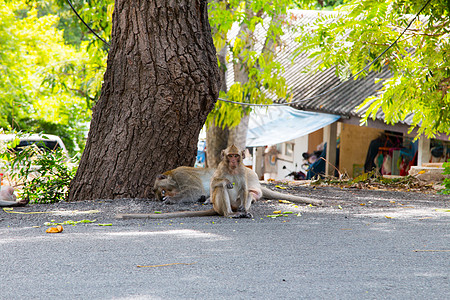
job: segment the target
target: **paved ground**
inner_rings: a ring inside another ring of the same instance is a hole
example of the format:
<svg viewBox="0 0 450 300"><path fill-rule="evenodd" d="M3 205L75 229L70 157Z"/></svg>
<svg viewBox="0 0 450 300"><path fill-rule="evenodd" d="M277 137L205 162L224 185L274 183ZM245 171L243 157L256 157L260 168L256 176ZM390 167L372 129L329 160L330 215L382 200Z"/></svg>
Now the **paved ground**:
<svg viewBox="0 0 450 300"><path fill-rule="evenodd" d="M168 220L115 220L115 213L179 210L193 207L167 206L148 200L86 201L45 205L33 205L8 212L0 211L0 254L2 258L0 289L1 299L341 299L445 299L450 297L450 204L449 197L433 194L393 192L306 186L292 189L288 192L326 200L324 207L284 204L277 201L263 201L252 206L254 218L237 220L218 217L191 218ZM64 232L57 234L46 234L44 222L55 222L89 220L96 222L64 225ZM279 210L293 213L274 218L266 217ZM198 206L193 209L210 208Z"/></svg>

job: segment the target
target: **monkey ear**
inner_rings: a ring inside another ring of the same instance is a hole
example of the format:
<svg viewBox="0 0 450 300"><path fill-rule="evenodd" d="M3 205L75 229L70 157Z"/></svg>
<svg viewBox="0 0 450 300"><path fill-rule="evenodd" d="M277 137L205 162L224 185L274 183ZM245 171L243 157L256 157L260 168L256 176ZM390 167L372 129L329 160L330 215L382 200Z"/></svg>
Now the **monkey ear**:
<svg viewBox="0 0 450 300"><path fill-rule="evenodd" d="M166 179L167 179L167 176L163 174L161 174L157 176L157 179L161 180Z"/></svg>
<svg viewBox="0 0 450 300"><path fill-rule="evenodd" d="M243 150L241 154L243 160L245 157L245 150Z"/></svg>
<svg viewBox="0 0 450 300"><path fill-rule="evenodd" d="M225 156L225 150L222 150L221 153L221 159L223 160Z"/></svg>

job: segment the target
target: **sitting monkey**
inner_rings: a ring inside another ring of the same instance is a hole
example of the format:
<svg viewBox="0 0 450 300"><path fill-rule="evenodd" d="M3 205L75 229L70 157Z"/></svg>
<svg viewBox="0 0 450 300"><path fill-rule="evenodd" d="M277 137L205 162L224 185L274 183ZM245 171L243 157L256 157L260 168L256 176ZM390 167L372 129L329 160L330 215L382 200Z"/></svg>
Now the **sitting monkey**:
<svg viewBox="0 0 450 300"><path fill-rule="evenodd" d="M244 155L234 144L221 152L222 160L219 165L212 178L210 190L211 192L211 201L213 205L213 208L219 215L226 216L251 218L253 216L248 212L252 202L252 197L249 192L248 183L248 173L243 163Z"/></svg>

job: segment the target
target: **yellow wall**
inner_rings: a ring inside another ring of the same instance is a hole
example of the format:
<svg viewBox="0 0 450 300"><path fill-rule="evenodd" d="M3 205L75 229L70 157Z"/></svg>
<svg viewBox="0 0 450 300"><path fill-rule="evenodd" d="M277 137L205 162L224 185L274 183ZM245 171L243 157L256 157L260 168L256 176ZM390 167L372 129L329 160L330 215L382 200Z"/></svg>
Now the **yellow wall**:
<svg viewBox="0 0 450 300"><path fill-rule="evenodd" d="M317 147L317 146L323 142L323 129L320 129L308 135L308 153L311 153L318 150Z"/></svg>
<svg viewBox="0 0 450 300"><path fill-rule="evenodd" d="M340 159L339 168L341 173L347 173L350 177L354 177L353 170L355 164L360 165L364 165L369 145L372 140L378 137L383 130L376 129L367 127L363 127L356 125L345 124L341 123L340 144L340 154L339 161Z"/></svg>

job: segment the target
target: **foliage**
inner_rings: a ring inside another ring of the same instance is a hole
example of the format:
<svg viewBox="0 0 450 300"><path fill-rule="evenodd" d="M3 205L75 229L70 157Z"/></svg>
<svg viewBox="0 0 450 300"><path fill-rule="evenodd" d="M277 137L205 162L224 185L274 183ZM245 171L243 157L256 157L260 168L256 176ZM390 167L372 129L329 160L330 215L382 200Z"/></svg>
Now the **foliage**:
<svg viewBox="0 0 450 300"><path fill-rule="evenodd" d="M2 78L0 82L0 109L4 112L0 117L0 127L7 130L45 131L49 133L60 135L71 153L79 149L83 149L85 136L87 130L86 125L90 119L92 103L99 93L104 69L105 55L95 55L98 51L92 46L92 53L88 52L89 42L82 39L76 44L68 44L64 39L63 25L58 15L60 11L53 1L12 1L0 0L0 74ZM102 63L97 62L102 59Z"/></svg>
<svg viewBox="0 0 450 300"><path fill-rule="evenodd" d="M261 0L257 1L210 1L209 6L209 19L212 29L214 43L219 53L224 46L227 51L226 62L234 68L235 76L235 82L229 87L227 92L221 92L220 97L233 101L249 103L272 103L273 99L287 97L287 89L284 78L282 76L283 68L276 58L277 50L282 47L279 37L289 28L288 9L294 7L293 1L287 0L268 1ZM214 109L208 117L207 125L213 120L217 126L227 126L232 127L238 125L242 115L249 112L250 108L235 104L218 101ZM241 72L245 74L244 78L236 76L236 72Z"/></svg>
<svg viewBox="0 0 450 300"><path fill-rule="evenodd" d="M351 188L375 190L390 190L410 192L427 192L434 193L435 191L432 186L432 185L424 183L412 176L404 176L392 178L385 177L375 172L367 172L369 173L364 173L355 178L337 179L332 177L328 178L319 178L311 182L312 185L321 186L321 185L338 186L341 188Z"/></svg>
<svg viewBox="0 0 450 300"><path fill-rule="evenodd" d="M332 10L338 6L343 4L345 0L320 0L316 1L294 1L295 5L299 8L304 9L322 10L320 9L327 10Z"/></svg>
<svg viewBox="0 0 450 300"><path fill-rule="evenodd" d="M340 4L342 0L317 1L307 0L294 1L288 0L267 1L263 0L249 1L244 0L238 1L217 0L209 2L209 19L216 49L219 53L225 47L227 51L226 60L227 65L233 67L235 77L233 83L226 92L221 91L220 98L225 98L232 101L253 104L271 104L273 100L283 98L289 101L288 88L282 75L284 70L277 58L278 51L284 47L280 37L293 29L292 19L288 9L299 8L308 9L325 7L329 9ZM207 124L214 121L216 126L231 127L238 125L242 116L250 112L251 107L243 105L218 101L214 109L208 117ZM236 74L237 72L245 74L244 78ZM219 66L226 69L227 66Z"/></svg>
<svg viewBox="0 0 450 300"><path fill-rule="evenodd" d="M11 142L10 147L1 151L0 157L5 163L2 171L7 173L13 182L20 185L20 197L29 199L31 203L53 203L65 200L68 194L68 187L76 172L75 163L77 159L73 158L70 163L66 153L61 149L51 151L43 149L34 144L29 146L24 147L22 151L12 151L11 148L18 144L18 139Z"/></svg>
<svg viewBox="0 0 450 300"><path fill-rule="evenodd" d="M437 132L450 133L450 96L448 92L450 79L450 62L448 54L450 47L448 35L450 21L448 1L432 1L423 11L423 15L418 18L393 47L388 50L381 58L370 66L367 71L378 71L387 67L393 76L389 78L379 78L384 85L379 95L367 99L359 108L369 105L368 111L361 122L365 123L370 118L374 118L380 109L385 113L385 121L390 125L405 119L410 113L414 113L411 129L420 125L418 133L433 137ZM336 14L327 14L312 25L303 27L305 33L299 40L301 45L298 51L310 51L311 56L320 64L319 69L335 67L337 74L344 80L362 69L400 36L412 18L425 4L426 0L417 1L407 0L386 0L382 1L370 0L350 0L340 7Z"/></svg>
<svg viewBox="0 0 450 300"><path fill-rule="evenodd" d="M5 113L0 116L0 128L52 133L61 136L71 153L84 148L84 140L92 108L99 97L105 68L108 46L93 35L72 11L66 0L20 0L16 1L0 0L0 74L3 79L0 83L0 108ZM240 68L244 68L248 73L249 80L235 83L221 98L252 103L271 103L274 98L287 97L287 88L282 75L282 68L276 59L276 49L283 46L278 39L289 27L288 8L296 8L331 7L339 4L342 0L296 0L257 1L219 0L209 2L210 23L213 30L214 41L218 51L226 46L229 52L227 61ZM109 40L112 24L113 0L92 0L88 1L71 1L77 11L93 30L105 40ZM248 112L249 108L242 109L240 105L219 102L209 118L223 125L237 125L242 114ZM256 32L263 27L267 30L266 34L258 38L260 43L255 43ZM242 29L239 34L232 36L233 24L237 24ZM261 51L259 47L262 47L269 51Z"/></svg>
<svg viewBox="0 0 450 300"><path fill-rule="evenodd" d="M443 184L445 188L441 191L441 193L446 195L450 195L450 178L444 178L443 183ZM447 162L443 164L444 170L443 174L446 175L450 175L450 162Z"/></svg>

